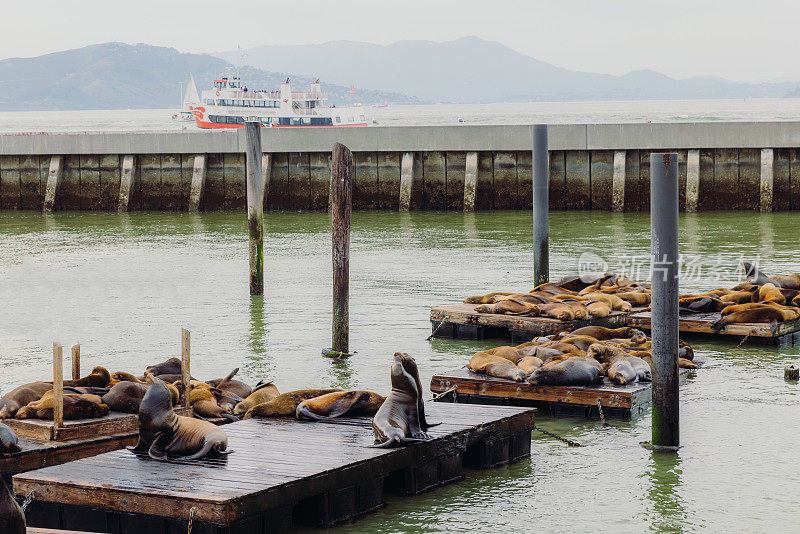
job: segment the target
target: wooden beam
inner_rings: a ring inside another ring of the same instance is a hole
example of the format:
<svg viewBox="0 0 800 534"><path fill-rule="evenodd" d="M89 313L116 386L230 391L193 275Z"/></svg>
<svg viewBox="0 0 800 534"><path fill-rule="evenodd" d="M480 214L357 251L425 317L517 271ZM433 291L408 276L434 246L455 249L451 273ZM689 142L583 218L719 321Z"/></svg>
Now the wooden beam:
<svg viewBox="0 0 800 534"><path fill-rule="evenodd" d="M77 344L72 347L71 352L72 357L71 361L72 365L72 379L76 380L80 379L81 368L80 357L80 344Z"/></svg>
<svg viewBox="0 0 800 534"><path fill-rule="evenodd" d="M626 150L616 150L614 156L612 186L612 212L624 212L625 186Z"/></svg>
<svg viewBox="0 0 800 534"><path fill-rule="evenodd" d="M332 246L333 294L332 350L343 353L349 353L349 274L350 242L353 176L354 172L352 155L349 149L341 144L337 143L333 145L331 173L332 191Z"/></svg>
<svg viewBox="0 0 800 534"><path fill-rule="evenodd" d="M63 157L59 155L51 156L45 193L45 197L43 207L44 212L49 213L53 211L54 206L57 193L62 173Z"/></svg>
<svg viewBox="0 0 800 534"><path fill-rule="evenodd" d="M774 174L773 175L774 161L774 154L773 149L761 149L760 168L760 211L764 213L773 211Z"/></svg>
<svg viewBox="0 0 800 534"><path fill-rule="evenodd" d="M191 384L190 361L190 333L187 329L182 329L181 372L181 378L183 386L183 392L182 405L187 408L191 406L190 402Z"/></svg>
<svg viewBox="0 0 800 534"><path fill-rule="evenodd" d="M129 206L131 194L135 181L135 155L126 155L123 157L118 206L118 211L122 212L126 212L129 210Z"/></svg>
<svg viewBox="0 0 800 534"><path fill-rule="evenodd" d="M54 396L53 415L53 420L52 439L56 440L58 436L58 431L63 425L63 346L56 341L53 345L53 392Z"/></svg>
<svg viewBox="0 0 800 534"><path fill-rule="evenodd" d="M189 212L198 212L205 188L206 174L206 154L197 154L194 158L191 187L189 201Z"/></svg>
<svg viewBox="0 0 800 534"><path fill-rule="evenodd" d="M411 198L414 176L414 152L404 152L402 156L401 165L400 196L399 194L399 211L404 212L408 212L410 209Z"/></svg>
<svg viewBox="0 0 800 534"><path fill-rule="evenodd" d="M478 163L478 152L468 152L466 156L463 211L466 212L471 212L475 211L477 185Z"/></svg>

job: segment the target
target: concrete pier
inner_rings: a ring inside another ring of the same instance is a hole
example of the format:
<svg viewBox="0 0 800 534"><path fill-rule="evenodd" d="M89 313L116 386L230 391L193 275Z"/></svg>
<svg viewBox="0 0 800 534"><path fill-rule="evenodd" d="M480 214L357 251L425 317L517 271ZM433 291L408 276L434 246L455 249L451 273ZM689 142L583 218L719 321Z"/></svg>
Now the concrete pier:
<svg viewBox="0 0 800 534"><path fill-rule="evenodd" d="M353 208L371 210L482 210L527 209L531 193L530 126L451 126L289 130L262 129L262 145L271 151L262 157L265 209L273 211L328 210L330 194L330 148L335 141L352 147L355 164ZM679 189L681 210L694 211L730 209L776 211L800 209L800 122L769 123L601 124L552 125L549 129L550 209L581 209L646 212L649 208L649 153L662 150L679 153ZM236 131L188 131L151 133L48 134L33 136L0 135L0 209L42 209L47 200L51 161L60 157L59 174L49 198L52 210L243 210L245 206L245 177L242 142ZM194 166L204 162L204 173Z"/></svg>

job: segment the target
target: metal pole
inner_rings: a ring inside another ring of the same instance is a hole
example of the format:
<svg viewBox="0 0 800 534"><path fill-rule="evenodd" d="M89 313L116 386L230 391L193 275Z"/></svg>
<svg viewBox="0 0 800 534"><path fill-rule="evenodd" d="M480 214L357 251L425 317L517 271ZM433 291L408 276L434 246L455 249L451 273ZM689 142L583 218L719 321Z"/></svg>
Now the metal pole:
<svg viewBox="0 0 800 534"><path fill-rule="evenodd" d="M651 313L652 317L652 444L654 449L673 450L679 446L678 321L678 210L678 153L652 153L650 157L651 239L652 263L653 268Z"/></svg>
<svg viewBox="0 0 800 534"><path fill-rule="evenodd" d="M349 272L353 163L351 151L342 144L337 143L333 145L332 155L331 178L332 249L333 287L332 351L345 354L349 352Z"/></svg>
<svg viewBox="0 0 800 534"><path fill-rule="evenodd" d="M533 143L532 156L533 225L534 237L534 287L549 281L549 166L548 143L548 125L541 124L532 126L532 139Z"/></svg>
<svg viewBox="0 0 800 534"><path fill-rule="evenodd" d="M246 153L246 185L249 239L249 261L250 295L263 294L263 187L262 181L260 125L260 121L245 121Z"/></svg>

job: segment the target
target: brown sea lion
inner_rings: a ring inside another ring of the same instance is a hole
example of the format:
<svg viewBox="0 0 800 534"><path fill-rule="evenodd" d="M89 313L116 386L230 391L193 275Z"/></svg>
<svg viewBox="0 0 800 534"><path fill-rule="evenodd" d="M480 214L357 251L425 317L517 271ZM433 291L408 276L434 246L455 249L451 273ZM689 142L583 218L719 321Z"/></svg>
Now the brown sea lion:
<svg viewBox="0 0 800 534"><path fill-rule="evenodd" d="M52 390L52 383L42 382L35 382L20 386L9 392L0 399L0 419L13 418L17 412L21 407L38 400L49 390Z"/></svg>
<svg viewBox="0 0 800 534"><path fill-rule="evenodd" d="M629 353L622 348L617 346L605 343L593 343L588 349L586 356L601 363L610 364L615 360L627 357Z"/></svg>
<svg viewBox="0 0 800 534"><path fill-rule="evenodd" d="M545 348L555 349L565 354L573 356L586 356L586 352L582 350L576 346L570 343L564 343L560 341L555 341L557 342L552 342L545 345Z"/></svg>
<svg viewBox="0 0 800 534"><path fill-rule="evenodd" d="M538 357L534 356L526 356L520 360L517 364L518 368L524 371L526 377L530 375L535 369L539 368L544 364L543 360Z"/></svg>
<svg viewBox="0 0 800 534"><path fill-rule="evenodd" d="M566 289L554 283L550 282L546 282L533 288L529 293L544 292L555 294L575 294L576 292Z"/></svg>
<svg viewBox="0 0 800 534"><path fill-rule="evenodd" d="M586 352L591 344L599 342L599 340L591 336L583 335L573 335L571 334L559 340L559 343L567 343L575 346L582 351Z"/></svg>
<svg viewBox="0 0 800 534"><path fill-rule="evenodd" d="M102 398L102 402L108 406L111 411L126 413L138 413L141 401L147 389L146 385L141 383L128 381L121 381L110 389Z"/></svg>
<svg viewBox="0 0 800 534"><path fill-rule="evenodd" d="M581 385L590 385L595 384L601 381L603 377L603 367L597 361L592 358L575 356L554 364L547 365L535 370L528 378L528 382L534 385L556 385L560 386Z"/></svg>
<svg viewBox="0 0 800 534"><path fill-rule="evenodd" d="M499 356L515 364L524 356L517 351L516 347L506 346L500 346L494 348L483 351L490 355Z"/></svg>
<svg viewBox="0 0 800 534"><path fill-rule="evenodd" d="M565 297L568 298L575 298L585 303L599 301L608 305L612 310L629 311L631 308L631 304L613 294L598 292L589 292L581 295ZM560 299L560 296L554 296L553 299Z"/></svg>
<svg viewBox="0 0 800 534"><path fill-rule="evenodd" d="M491 354L485 350L474 354L466 367L473 372L520 382L525 379L525 372L516 366L516 364L501 356Z"/></svg>
<svg viewBox="0 0 800 534"><path fill-rule="evenodd" d="M180 375L182 370L182 363L180 358L173 357L163 362L147 366L144 373L145 377L148 373L159 377L162 375Z"/></svg>
<svg viewBox="0 0 800 534"><path fill-rule="evenodd" d="M651 301L651 295L649 292L639 291L629 291L625 292L619 292L615 295L624 300L629 302L635 306L646 306L650 305Z"/></svg>
<svg viewBox="0 0 800 534"><path fill-rule="evenodd" d="M96 366L89 375L76 380L63 380L63 386L88 387L107 387L112 379L108 370L100 366Z"/></svg>
<svg viewBox="0 0 800 534"><path fill-rule="evenodd" d="M494 302L494 298L498 296L506 296L516 294L512 292L495 292L482 295L470 296L463 300L464 303L481 304L490 304Z"/></svg>
<svg viewBox="0 0 800 534"><path fill-rule="evenodd" d="M252 393L245 399L234 407L233 414L237 416L242 416L251 408L256 405L270 401L278 397L280 393L275 385L271 382L260 383L254 388Z"/></svg>
<svg viewBox="0 0 800 534"><path fill-rule="evenodd" d="M791 289L781 288L780 291L784 297L787 305L793 305L792 302L796 297L800 296L800 290L795 289Z"/></svg>
<svg viewBox="0 0 800 534"><path fill-rule="evenodd" d="M224 397L222 392L216 388L214 388L210 387L192 387L190 394L190 403L193 409L194 413L202 418L224 418L235 422L240 419L231 413L227 406L222 406L221 401Z"/></svg>
<svg viewBox="0 0 800 534"><path fill-rule="evenodd" d="M109 414L109 409L107 405L103 404L99 396L88 394L68 394L63 396L63 420L72 420L102 417ZM53 412L54 398L50 397L35 406L28 405L20 409L16 415L17 419L34 419L53 420Z"/></svg>
<svg viewBox="0 0 800 534"><path fill-rule="evenodd" d="M279 395L270 401L258 404L249 409L245 412L244 419L248 419L254 417L270 417L295 415L297 406L303 401L329 393L343 391L341 388L330 388L326 389L310 389L296 390Z"/></svg>
<svg viewBox="0 0 800 534"><path fill-rule="evenodd" d="M326 420L346 415L351 416L370 415L375 414L385 400L385 397L377 393L365 390L354 390L350 391L336 392L305 400L299 404L296 410L296 419L301 420Z"/></svg>
<svg viewBox="0 0 800 534"><path fill-rule="evenodd" d="M546 317L557 319L563 321L570 321L575 319L575 313L571 307L565 303L561 302L553 302L545 304L539 304L538 307L540 311L540 315Z"/></svg>
<svg viewBox="0 0 800 534"><path fill-rule="evenodd" d="M748 303L736 304L730 304L728 305L720 311L721 316L725 316L737 312L757 308L767 307L771 307L771 305L767 303L757 302L746 302Z"/></svg>
<svg viewBox="0 0 800 534"><path fill-rule="evenodd" d="M800 295L796 296L791 302L793 306L798 307L800 307Z"/></svg>
<svg viewBox="0 0 800 534"><path fill-rule="evenodd" d="M111 378L119 383L120 382L132 382L136 383L145 384L144 377L137 377L130 373L118 371L111 374Z"/></svg>
<svg viewBox="0 0 800 534"><path fill-rule="evenodd" d="M707 291L700 295L707 296L719 297L724 295L729 294L734 290L726 288L718 288L713 290Z"/></svg>
<svg viewBox="0 0 800 534"><path fill-rule="evenodd" d="M231 453L227 450L227 436L221 428L207 421L176 415L173 410L170 393L165 383L151 374L147 374L148 389L140 405L139 416L139 443L131 450L140 451L147 451L151 458L162 460L170 456L177 456L179 460L192 460L199 459L207 455L225 455Z"/></svg>
<svg viewBox="0 0 800 534"><path fill-rule="evenodd" d="M745 290L739 291L734 291L728 294L720 296L719 299L722 302L726 304L734 304L751 303L754 294L758 295L758 287L756 286L756 291L749 291Z"/></svg>
<svg viewBox="0 0 800 534"><path fill-rule="evenodd" d="M596 286L597 287L608 279L615 275L611 273L588 273L580 275L568 275L555 282L556 285L570 291L580 291L588 287Z"/></svg>
<svg viewBox="0 0 800 534"><path fill-rule="evenodd" d="M679 305L682 309L697 313L703 313L719 311L727 304L715 296L698 295L696 296L684 296L679 299Z"/></svg>
<svg viewBox="0 0 800 534"><path fill-rule="evenodd" d="M413 377L408 369L416 369L416 364L411 368L406 360L411 357L403 353L395 353L393 363L391 367L391 391L373 418L372 424L376 447L391 447L408 443L427 440L431 438L424 432L424 413L420 413L419 407L422 405L421 392L418 387L419 381L418 375Z"/></svg>
<svg viewBox="0 0 800 534"><path fill-rule="evenodd" d="M643 359L634 355L630 355L612 360L607 368L606 375L611 381L619 385L624 385L632 382L641 381L651 381L652 378L650 365Z"/></svg>
<svg viewBox="0 0 800 534"><path fill-rule="evenodd" d="M510 299L506 299L493 304L483 304L475 307L474 312L483 313L513 315L527 315L536 316L540 314L540 310L537 305L531 304L518 300Z"/></svg>
<svg viewBox="0 0 800 534"><path fill-rule="evenodd" d="M18 438L15 432L11 428L0 422L0 457L4 455L13 453L20 452L21 448L19 447Z"/></svg>
<svg viewBox="0 0 800 534"><path fill-rule="evenodd" d="M24 513L10 492L2 477L0 477L0 532L4 534L26 534L27 530Z"/></svg>
<svg viewBox="0 0 800 534"><path fill-rule="evenodd" d="M517 365L523 358L530 357L536 357L543 361L549 358L560 356L563 352L556 349L540 346L532 345L521 348L516 348L515 351L520 358L517 362Z"/></svg>
<svg viewBox="0 0 800 534"><path fill-rule="evenodd" d="M588 311L591 316L600 318L609 316L612 310L611 306L604 302L598 300L596 301L589 301L584 303Z"/></svg>
<svg viewBox="0 0 800 534"><path fill-rule="evenodd" d="M747 281L739 283L732 288L732 292L741 291L746 291L751 292L758 289L758 285L752 283Z"/></svg>
<svg viewBox="0 0 800 534"><path fill-rule="evenodd" d="M796 310L771 306L764 306L731 313L723 317L710 326L715 333L721 330L729 324L738 323L771 323L773 331L777 327L777 323L797 319L800 315L800 310Z"/></svg>
<svg viewBox="0 0 800 534"><path fill-rule="evenodd" d="M571 335L583 335L593 337L600 341L616 338L631 338L634 336L639 334L644 335L641 331L631 327L622 327L614 329L600 326L589 326L576 329L569 333Z"/></svg>
<svg viewBox="0 0 800 534"><path fill-rule="evenodd" d="M218 402L221 407L228 412L232 412L236 405L249 396L252 392L252 388L244 382L233 380L232 379L238 372L239 368L236 368L224 378L207 381L206 383L224 392L224 395L219 395Z"/></svg>
<svg viewBox="0 0 800 534"><path fill-rule="evenodd" d="M778 286L785 289L796 290L800 289L800 273L796 273L791 275L775 275L770 277L770 280Z"/></svg>
<svg viewBox="0 0 800 534"><path fill-rule="evenodd" d="M175 384L183 379L181 374L165 374L163 375L155 375L163 381L168 384ZM190 381L197 381L197 379L190 375Z"/></svg>
<svg viewBox="0 0 800 534"><path fill-rule="evenodd" d="M561 298L558 302L564 304L569 307L573 314L574 319L583 320L587 320L590 316L590 312L586 305L582 302L573 298Z"/></svg>
<svg viewBox="0 0 800 534"><path fill-rule="evenodd" d="M758 302L765 302L776 303L782 305L786 303L786 300L778 287L773 283L769 283L761 286L758 292Z"/></svg>
<svg viewBox="0 0 800 534"><path fill-rule="evenodd" d="M402 364L407 374L413 378L416 384L417 389L419 393L418 398L417 408L420 426L423 431L433 426L436 426L442 423L431 423L426 419L424 404L422 396L423 389L419 375L418 367L414 359L406 353L398 352L394 354L395 360L399 360Z"/></svg>

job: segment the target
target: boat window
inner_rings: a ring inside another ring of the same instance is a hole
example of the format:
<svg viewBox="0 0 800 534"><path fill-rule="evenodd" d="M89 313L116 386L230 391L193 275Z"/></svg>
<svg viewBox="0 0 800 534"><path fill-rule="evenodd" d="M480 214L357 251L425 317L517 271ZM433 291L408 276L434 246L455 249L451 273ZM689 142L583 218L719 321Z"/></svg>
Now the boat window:
<svg viewBox="0 0 800 534"><path fill-rule="evenodd" d="M311 124L311 119L306 117L307 118L302 118L301 121L302 123L307 125L310 124Z"/></svg>
<svg viewBox="0 0 800 534"><path fill-rule="evenodd" d="M360 115L360 120L361 122L365 122L366 120L364 115Z"/></svg>
<svg viewBox="0 0 800 534"><path fill-rule="evenodd" d="M341 123L341 117L337 116L336 118L335 116L335 121L337 124Z"/></svg>

